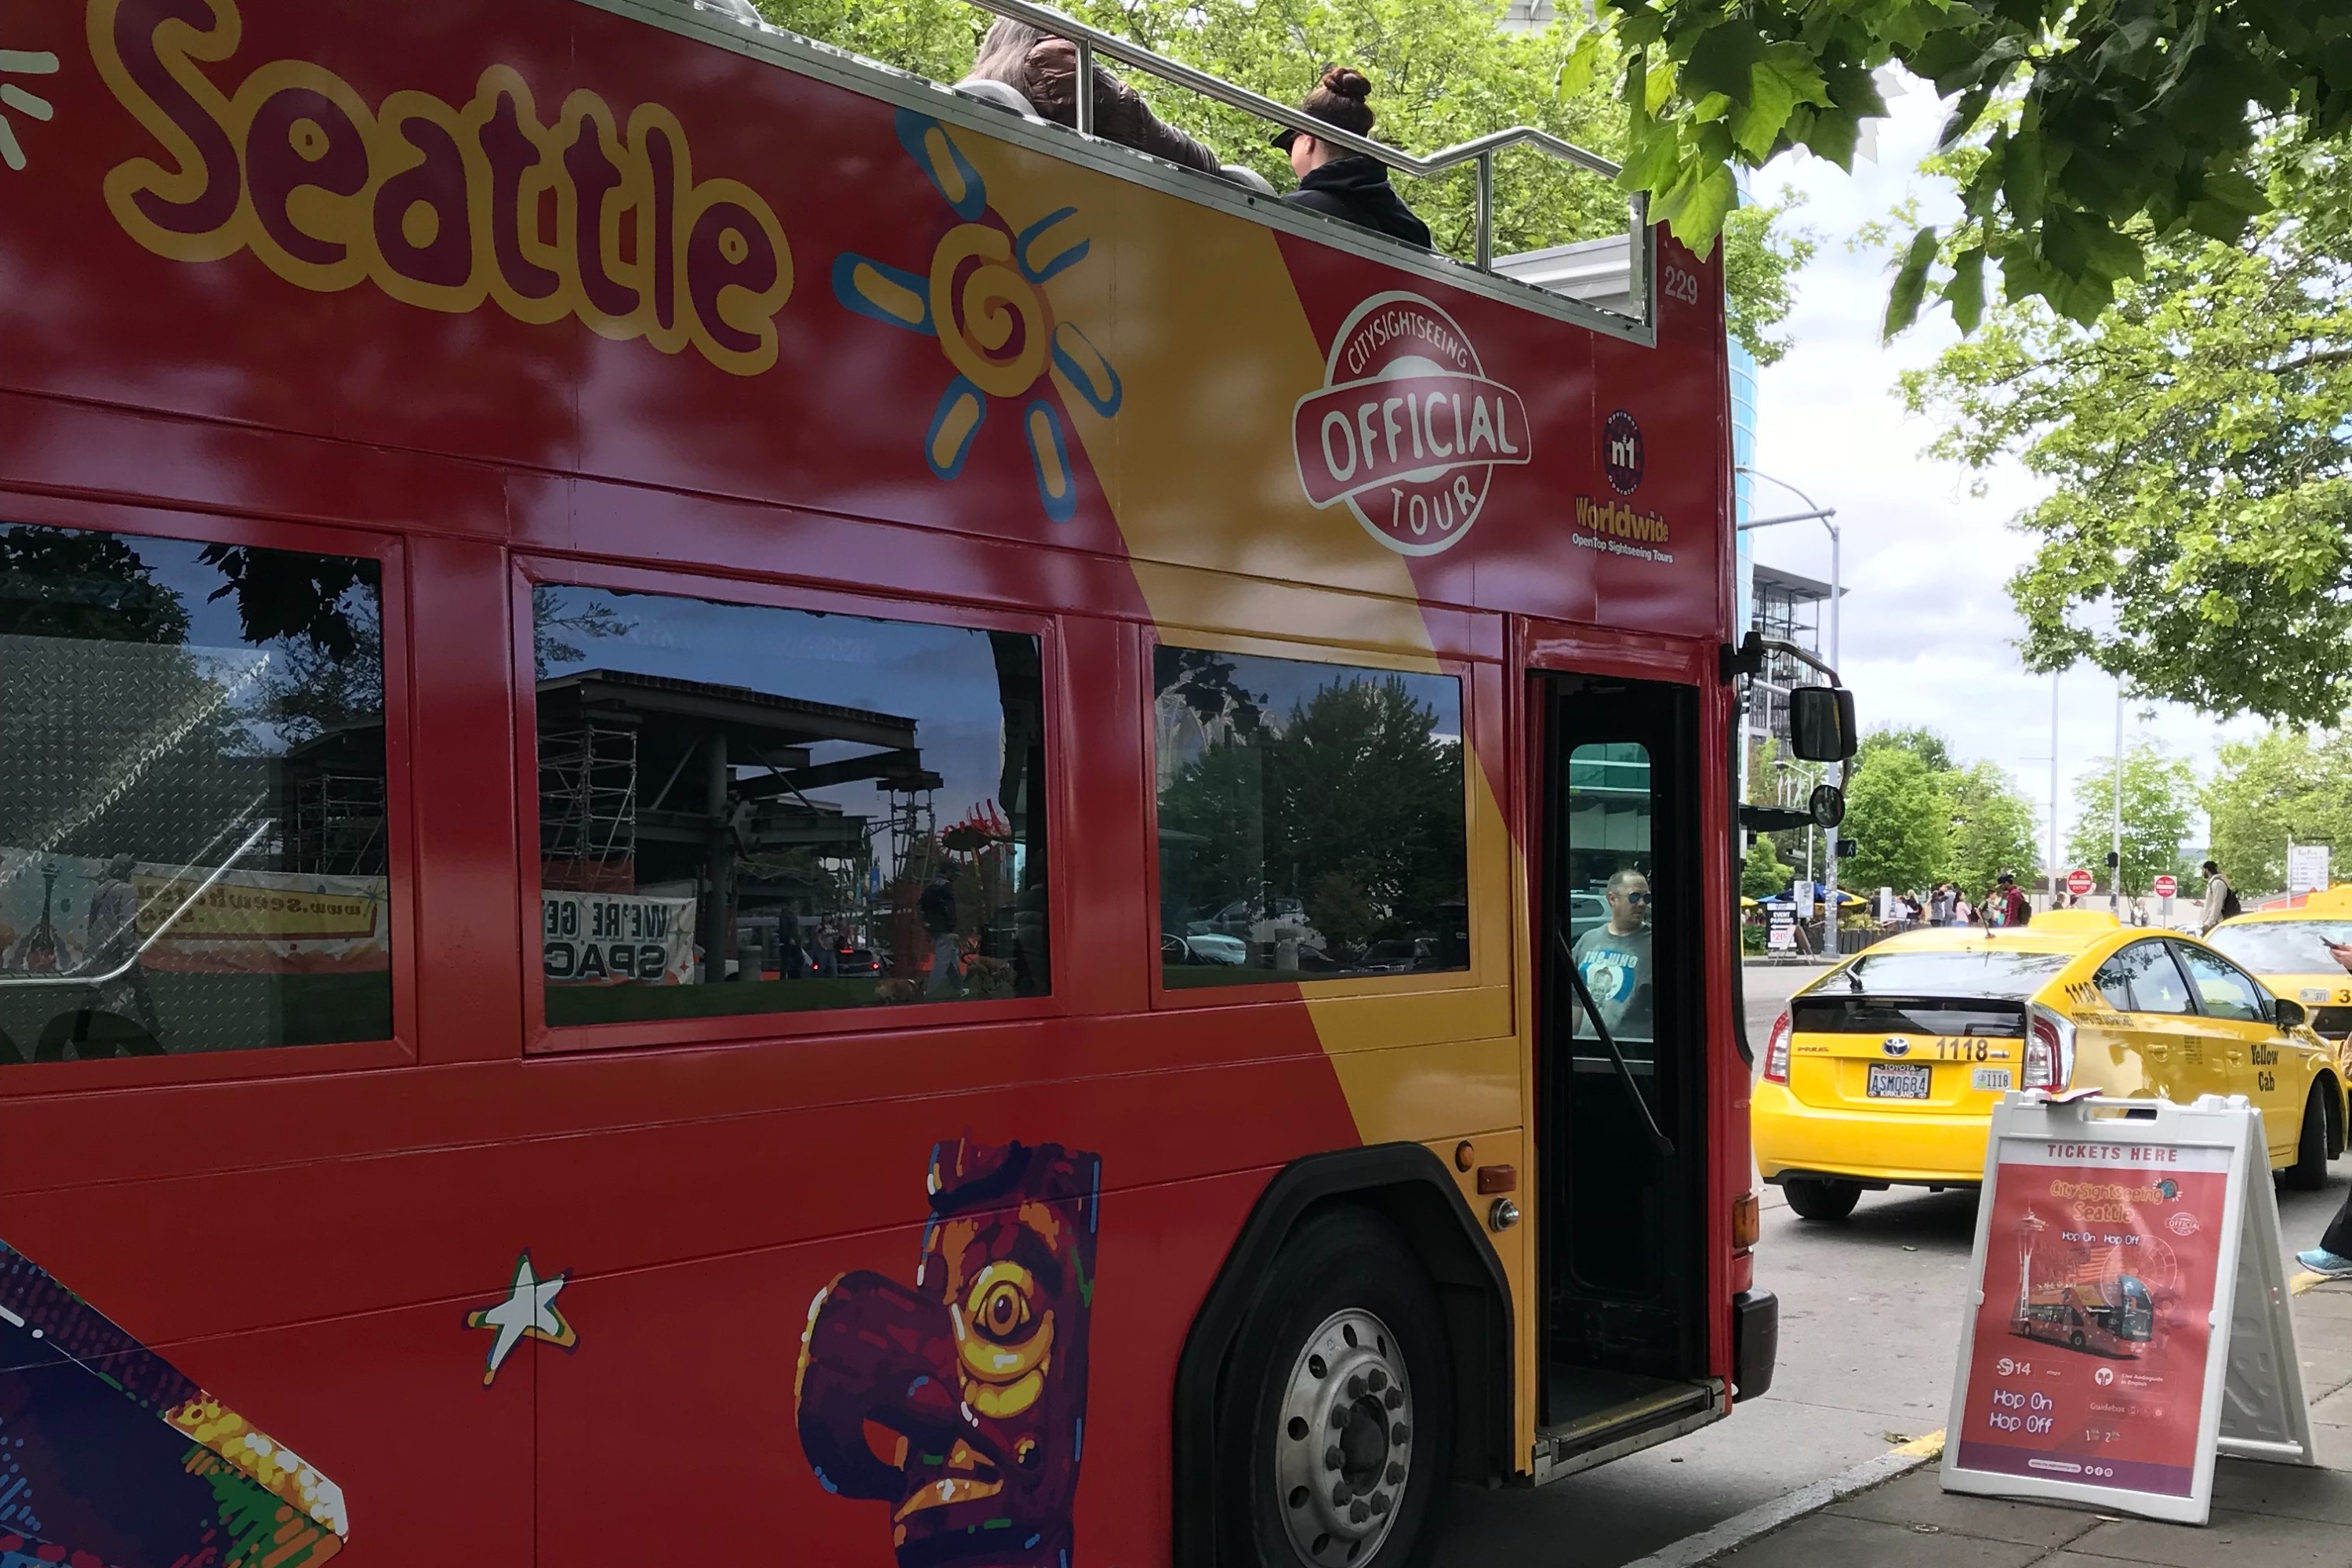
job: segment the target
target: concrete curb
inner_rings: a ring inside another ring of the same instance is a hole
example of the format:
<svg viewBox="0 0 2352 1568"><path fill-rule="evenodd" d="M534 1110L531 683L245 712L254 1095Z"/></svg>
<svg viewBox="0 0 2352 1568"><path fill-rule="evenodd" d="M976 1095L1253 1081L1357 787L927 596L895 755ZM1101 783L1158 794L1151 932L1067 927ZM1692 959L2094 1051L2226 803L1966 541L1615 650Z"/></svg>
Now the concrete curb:
<svg viewBox="0 0 2352 1568"><path fill-rule="evenodd" d="M1945 1433L1938 1431L1856 1465L1841 1473L1801 1487L1630 1563L1624 1568L1696 1568L1847 1497L1874 1488L1940 1458Z"/></svg>

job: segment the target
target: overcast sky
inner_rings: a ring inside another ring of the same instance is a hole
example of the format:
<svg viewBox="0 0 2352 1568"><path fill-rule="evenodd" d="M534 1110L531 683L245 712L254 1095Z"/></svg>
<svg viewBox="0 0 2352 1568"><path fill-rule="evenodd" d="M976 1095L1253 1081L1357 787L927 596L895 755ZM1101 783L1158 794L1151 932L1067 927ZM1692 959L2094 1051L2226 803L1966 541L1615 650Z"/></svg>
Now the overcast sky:
<svg viewBox="0 0 2352 1568"><path fill-rule="evenodd" d="M1879 130L1876 163L1858 160L1853 175L1816 159L1783 158L1756 178L1759 197L1790 185L1811 198L1796 217L1817 233L1821 249L1801 277L1795 309L1783 329L1795 342L1785 359L1760 373L1757 469L1798 486L1837 512L1843 541L1843 673L1855 690L1864 726L1924 724L1944 732L1963 762L1988 758L2006 767L2042 815L2047 840L2053 679L2026 674L2013 645L2023 630L2002 584L2031 555L2031 541L2008 523L2041 495L2040 482L2014 463L1989 472L1983 497L1969 494L1971 475L1921 455L1933 431L1903 411L1896 376L1930 362L1958 333L1940 307L1890 346L1878 342L1889 268L1884 254L1851 250L1848 237L1913 194L1934 222L1958 210L1947 188L1915 174L1944 119L1930 89L1914 82ZM2061 828L2072 827L2075 779L2113 750L2116 684L2087 667L2058 681ZM2126 710L2126 741L2145 733L2210 776L2220 742L2261 734L2260 721L2218 721L2168 703L2144 721L2139 703ZM1828 580L1830 541L1818 522L1760 530L1756 535L1757 560ZM1806 510L1788 492L1759 483L1756 515Z"/></svg>

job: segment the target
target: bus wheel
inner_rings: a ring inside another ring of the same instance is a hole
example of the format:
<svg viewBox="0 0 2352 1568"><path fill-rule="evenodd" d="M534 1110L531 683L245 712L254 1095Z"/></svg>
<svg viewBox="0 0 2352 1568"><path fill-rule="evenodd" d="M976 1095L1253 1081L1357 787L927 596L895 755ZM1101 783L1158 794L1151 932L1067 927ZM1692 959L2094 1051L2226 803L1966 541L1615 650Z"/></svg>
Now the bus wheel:
<svg viewBox="0 0 2352 1568"><path fill-rule="evenodd" d="M2324 1080L2310 1092L2303 1117L2296 1158L2281 1172L2282 1183L2287 1188L2299 1191L2316 1191L2323 1187L2326 1180L2328 1131L2326 1112L2321 1095Z"/></svg>
<svg viewBox="0 0 2352 1568"><path fill-rule="evenodd" d="M1453 1390L1450 1352L1435 1293L1420 1261L1384 1218L1368 1210L1343 1205L1310 1217L1281 1248L1241 1330L1219 1412L1218 1444L1222 1495L1244 1505L1226 1510L1234 1534L1227 1557L1269 1568L1406 1568L1426 1563L1435 1544L1434 1516L1451 1470Z"/></svg>
<svg viewBox="0 0 2352 1568"><path fill-rule="evenodd" d="M1782 1190L1792 1211L1802 1219L1812 1221L1840 1221L1852 1214L1858 1203L1862 1189L1858 1183L1827 1178L1791 1178L1782 1183Z"/></svg>
<svg viewBox="0 0 2352 1568"><path fill-rule="evenodd" d="M2086 1336L2081 1329L2074 1329L2070 1333L2068 1342L2071 1348L2079 1351L2085 1349Z"/></svg>

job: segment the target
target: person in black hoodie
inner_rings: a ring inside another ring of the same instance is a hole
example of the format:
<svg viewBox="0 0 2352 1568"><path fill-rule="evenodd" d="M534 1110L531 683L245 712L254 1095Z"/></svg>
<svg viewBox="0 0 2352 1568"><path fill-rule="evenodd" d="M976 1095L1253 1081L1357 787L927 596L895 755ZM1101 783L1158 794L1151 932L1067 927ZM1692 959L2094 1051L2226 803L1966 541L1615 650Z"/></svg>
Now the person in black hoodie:
<svg viewBox="0 0 2352 1568"><path fill-rule="evenodd" d="M1430 231L1391 188L1387 166L1371 157L1349 152L1309 132L1286 129L1274 136L1273 145L1285 151L1300 182L1298 188L1282 197L1284 203L1378 231L1425 249L1433 246ZM1367 101L1371 84L1360 71L1334 65L1326 68L1319 84L1300 105L1306 114L1356 135L1370 137L1375 120Z"/></svg>

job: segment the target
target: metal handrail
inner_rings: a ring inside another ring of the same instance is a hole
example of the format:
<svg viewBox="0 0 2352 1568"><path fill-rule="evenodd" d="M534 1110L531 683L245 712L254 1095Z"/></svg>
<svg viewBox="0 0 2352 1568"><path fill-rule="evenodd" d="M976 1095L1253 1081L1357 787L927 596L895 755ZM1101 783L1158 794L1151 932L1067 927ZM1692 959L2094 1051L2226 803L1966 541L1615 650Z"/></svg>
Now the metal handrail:
<svg viewBox="0 0 2352 1568"><path fill-rule="evenodd" d="M968 0L981 8L1034 26L1076 44L1083 54L1097 52L1224 104L1360 153L1419 177L1430 177L1455 166L1521 144L1533 145L1559 159L1613 180L1621 172L1620 165L1538 128L1522 126L1492 132L1419 158L1368 137L1361 136L1163 56L1030 0ZM1079 95L1084 104L1091 95Z"/></svg>
<svg viewBox="0 0 2352 1568"><path fill-rule="evenodd" d="M1523 146L1612 181L1621 174L1621 165L1537 127L1519 126L1491 132L1419 156L1351 132L1164 56L1032 0L966 0L969 4L1068 40L1076 47L1078 78L1090 85L1097 55L1106 57L1220 103L1359 153L1418 178L1431 178L1467 163L1475 165L1475 265L1482 271L1493 273L1494 158L1501 152ZM1646 310L1647 197L1638 192L1628 197L1630 294L1638 309ZM746 0L689 0L699 8L719 10L766 28ZM1076 93L1076 129L1081 136L1094 138L1095 98L1090 89Z"/></svg>
<svg viewBox="0 0 2352 1568"><path fill-rule="evenodd" d="M1538 128L1521 126L1491 132L1420 157L1338 126L1157 53L1030 0L967 0L971 5L1072 41L1077 51L1077 75L1090 89L1075 94L1078 133L1093 136L1094 96L1091 88L1094 57L1099 53L1218 102L1357 153L1417 177L1429 178L1469 162L1476 167L1475 263L1482 271L1493 270L1493 159L1497 153L1522 145L1614 181L1622 166ZM1629 199L1629 229L1638 232L1644 223L1646 201L1638 195Z"/></svg>

